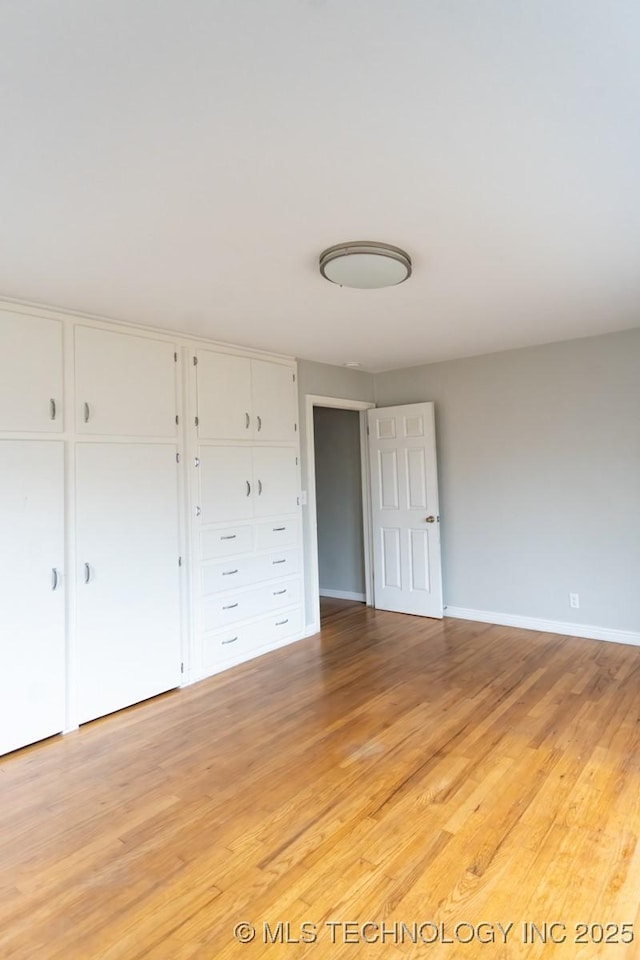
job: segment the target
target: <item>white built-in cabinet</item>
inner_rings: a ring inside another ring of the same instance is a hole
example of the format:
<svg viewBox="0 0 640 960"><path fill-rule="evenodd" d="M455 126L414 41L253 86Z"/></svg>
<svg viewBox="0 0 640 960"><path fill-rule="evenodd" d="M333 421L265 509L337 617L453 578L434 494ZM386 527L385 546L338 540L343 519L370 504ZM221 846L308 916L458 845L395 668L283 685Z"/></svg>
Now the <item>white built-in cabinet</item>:
<svg viewBox="0 0 640 960"><path fill-rule="evenodd" d="M299 638L302 631L301 549L296 369L293 361L215 347L160 332L66 316L57 312L0 305L0 755L127 706Z"/></svg>
<svg viewBox="0 0 640 960"><path fill-rule="evenodd" d="M198 436L200 440L246 440L295 442L297 430L296 389L291 366L285 364L253 359L200 349L196 355L197 367Z"/></svg>
<svg viewBox="0 0 640 960"><path fill-rule="evenodd" d="M61 433L63 426L63 330L60 320L37 317L26 317L18 313L0 311L0 431L17 432Z"/></svg>
<svg viewBox="0 0 640 960"><path fill-rule="evenodd" d="M193 497L195 504L194 596L196 608L197 649L203 676L301 635L302 617L298 438L295 363L254 359L200 348L193 356L192 367L196 382L196 452L193 465Z"/></svg>
<svg viewBox="0 0 640 960"><path fill-rule="evenodd" d="M181 683L178 503L176 446L147 443L81 443L76 448L76 505L78 580L76 625L78 641L78 718L81 723L145 699Z"/></svg>
<svg viewBox="0 0 640 960"><path fill-rule="evenodd" d="M65 608L63 584L64 556L64 447L60 440L0 440L0 754L60 732L65 725ZM9 410L3 405L5 418Z"/></svg>

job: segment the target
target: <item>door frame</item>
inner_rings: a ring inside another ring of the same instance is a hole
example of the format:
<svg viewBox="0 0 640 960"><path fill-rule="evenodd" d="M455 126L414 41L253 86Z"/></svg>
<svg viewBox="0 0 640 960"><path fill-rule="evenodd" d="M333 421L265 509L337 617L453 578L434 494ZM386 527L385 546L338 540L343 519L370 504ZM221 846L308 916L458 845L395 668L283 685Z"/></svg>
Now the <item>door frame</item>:
<svg viewBox="0 0 640 960"><path fill-rule="evenodd" d="M374 600L373 581L371 507L369 464L367 411L376 406L374 402L361 401L307 394L305 398L307 484L307 502L309 522L309 539L313 612L313 623L308 632L317 633L320 629L320 607L317 514L314 414L314 407L320 407L358 411L359 415L360 431L360 447L362 494L363 548L365 571L365 604L372 607Z"/></svg>

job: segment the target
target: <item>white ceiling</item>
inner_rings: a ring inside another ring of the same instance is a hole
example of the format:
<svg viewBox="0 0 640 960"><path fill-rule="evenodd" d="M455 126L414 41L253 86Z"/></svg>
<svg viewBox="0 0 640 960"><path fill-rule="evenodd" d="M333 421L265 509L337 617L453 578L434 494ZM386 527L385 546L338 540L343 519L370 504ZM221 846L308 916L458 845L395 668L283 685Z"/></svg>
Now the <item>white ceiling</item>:
<svg viewBox="0 0 640 960"><path fill-rule="evenodd" d="M335 363L359 359L365 369L377 370L620 329L640 325L640 4L635 0L150 0L5 0L0 4L0 294ZM317 257L326 246L357 239L384 241L407 249L415 270L407 284L384 290L354 290L333 286L318 275Z"/></svg>

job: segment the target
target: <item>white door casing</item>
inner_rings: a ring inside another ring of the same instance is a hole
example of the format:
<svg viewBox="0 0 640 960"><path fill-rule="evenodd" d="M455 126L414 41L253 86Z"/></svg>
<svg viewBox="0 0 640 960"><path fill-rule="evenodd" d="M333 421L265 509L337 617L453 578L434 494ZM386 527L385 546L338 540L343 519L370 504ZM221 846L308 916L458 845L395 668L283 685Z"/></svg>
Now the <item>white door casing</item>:
<svg viewBox="0 0 640 960"><path fill-rule="evenodd" d="M78 676L79 723L85 722L180 685L181 677L178 509L176 447L170 444L119 443L79 443L76 453L77 475L76 513Z"/></svg>
<svg viewBox="0 0 640 960"><path fill-rule="evenodd" d="M65 719L65 640L64 559L64 450L62 442L53 440L0 440L0 659L0 755L62 731Z"/></svg>
<svg viewBox="0 0 640 960"><path fill-rule="evenodd" d="M433 402L373 409L368 412L372 511L374 585L375 607L398 612L439 618L443 616L442 583L434 408Z"/></svg>

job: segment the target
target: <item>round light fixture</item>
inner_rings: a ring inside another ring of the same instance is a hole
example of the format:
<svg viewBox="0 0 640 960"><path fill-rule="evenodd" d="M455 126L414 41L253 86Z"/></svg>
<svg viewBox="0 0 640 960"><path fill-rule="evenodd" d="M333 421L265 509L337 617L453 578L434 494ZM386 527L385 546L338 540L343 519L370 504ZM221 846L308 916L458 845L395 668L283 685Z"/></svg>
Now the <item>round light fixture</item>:
<svg viewBox="0 0 640 960"><path fill-rule="evenodd" d="M412 268L411 260L408 254L399 248L388 244L365 241L356 241L336 245L327 249L320 255L319 266L322 276L337 285L358 288L378 288L395 285L403 282L411 276Z"/></svg>

